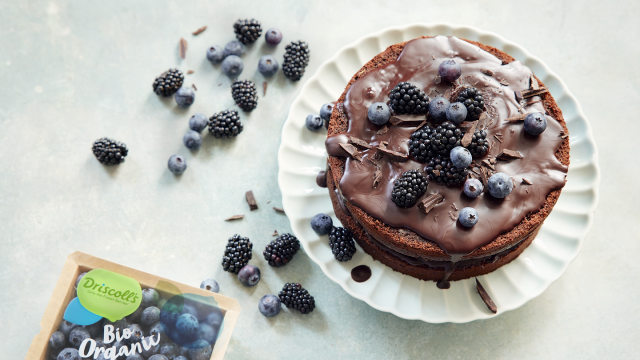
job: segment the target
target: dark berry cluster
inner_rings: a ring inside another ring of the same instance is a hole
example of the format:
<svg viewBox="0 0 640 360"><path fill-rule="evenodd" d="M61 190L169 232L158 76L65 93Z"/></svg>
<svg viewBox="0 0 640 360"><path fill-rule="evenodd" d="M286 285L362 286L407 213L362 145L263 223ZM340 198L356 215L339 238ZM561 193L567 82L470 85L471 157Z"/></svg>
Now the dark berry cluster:
<svg viewBox="0 0 640 360"><path fill-rule="evenodd" d="M244 111L249 112L253 110L257 107L257 103L258 99L257 92L255 84L251 81L247 80L235 80L231 87L232 96L236 104Z"/></svg>
<svg viewBox="0 0 640 360"><path fill-rule="evenodd" d="M157 77L152 85L154 91L157 95L164 96L170 96L176 93L178 89L182 86L184 79L183 73L179 70L174 68L168 70Z"/></svg>
<svg viewBox="0 0 640 360"><path fill-rule="evenodd" d="M305 41L295 41L285 47L286 51L284 55L283 70L286 77L293 81L299 81L304 74L305 69L309 62L309 57L310 51Z"/></svg>
<svg viewBox="0 0 640 360"><path fill-rule="evenodd" d="M411 136L409 143L409 152L413 158L422 163L426 163L432 158L437 155L449 156L450 150L459 145L464 134L461 129L449 122L444 122L436 128L425 126L415 131Z"/></svg>
<svg viewBox="0 0 640 360"><path fill-rule="evenodd" d="M224 138L235 137L243 130L243 126L239 118L237 110L225 110L215 114L209 119L208 128L210 133L217 138Z"/></svg>
<svg viewBox="0 0 640 360"><path fill-rule="evenodd" d="M428 162L426 171L430 179L439 184L450 186L458 186L464 183L468 175L468 168L460 169L456 168L448 156L437 155Z"/></svg>
<svg viewBox="0 0 640 360"><path fill-rule="evenodd" d="M428 184L428 180L422 172L418 170L410 170L402 174L402 176L395 181L391 196L392 200L397 206L405 208L413 206L422 195L426 192Z"/></svg>
<svg viewBox="0 0 640 360"><path fill-rule="evenodd" d="M474 87L470 87L465 89L458 94L457 102L463 103L467 109L467 116L465 120L468 121L478 120L480 115L484 110L484 99L480 91Z"/></svg>
<svg viewBox="0 0 640 360"><path fill-rule="evenodd" d="M428 110L429 99L425 93L414 85L407 82L400 82L392 89L389 96L390 100L389 104L392 110L397 114L426 114Z"/></svg>
<svg viewBox="0 0 640 360"><path fill-rule="evenodd" d="M128 150L125 144L114 140L109 138L104 137L97 140L93 143L92 150L99 162L105 165L117 165L125 161L125 157L128 153Z"/></svg>
<svg viewBox="0 0 640 360"><path fill-rule="evenodd" d="M351 260L356 251L355 243L353 239L352 233L347 229L342 227L333 227L329 235L329 244L333 254L336 260L340 262L345 262Z"/></svg>
<svg viewBox="0 0 640 360"><path fill-rule="evenodd" d="M249 44L254 42L261 36L262 32L261 23L255 19L247 20L237 20L233 26L235 34L237 39L244 44Z"/></svg>
<svg viewBox="0 0 640 360"><path fill-rule="evenodd" d="M315 307L315 302L314 297L309 294L307 290L303 288L300 284L286 283L283 288L279 293L278 296L281 302L289 308L293 308L299 310L303 314L307 314L313 311Z"/></svg>
<svg viewBox="0 0 640 360"><path fill-rule="evenodd" d="M273 267L278 267L286 265L290 261L300 248L300 243L296 236L286 233L279 236L267 246L263 252L264 259L268 261L269 265Z"/></svg>
<svg viewBox="0 0 640 360"><path fill-rule="evenodd" d="M489 143L486 139L487 133L485 130L475 130L474 134L472 137L472 142L467 148L474 157L478 157L482 156L486 154L489 148Z"/></svg>
<svg viewBox="0 0 640 360"><path fill-rule="evenodd" d="M252 249L253 245L249 239L236 234L229 239L224 254L222 264L224 271L232 272L237 274L241 268L248 264L249 261L252 257Z"/></svg>

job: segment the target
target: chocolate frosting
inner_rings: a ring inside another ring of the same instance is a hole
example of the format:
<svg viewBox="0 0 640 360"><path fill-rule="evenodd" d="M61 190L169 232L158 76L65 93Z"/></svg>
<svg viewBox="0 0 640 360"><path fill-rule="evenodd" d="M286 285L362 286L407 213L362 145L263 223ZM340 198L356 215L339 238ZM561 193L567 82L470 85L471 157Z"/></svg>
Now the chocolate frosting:
<svg viewBox="0 0 640 360"><path fill-rule="evenodd" d="M516 100L514 91L528 89L532 71L517 61L504 65L498 58L476 46L454 37L439 36L408 41L397 60L371 71L353 83L347 93L343 108L349 125L347 133L329 136L326 142L327 153L332 156L347 156L345 171L339 185L340 191L347 201L390 226L411 229L419 235L436 243L453 258L468 254L492 241L502 233L510 230L524 219L527 214L537 211L544 204L549 191L564 187L568 168L554 156L563 141L559 136L562 130L560 123L547 115L547 128L539 137L524 133L522 122L510 123L504 120L516 114L546 111L541 101L522 108ZM394 162L385 157L377 161L382 171L382 179L377 187L373 188L375 165L366 159L375 155L377 145L384 141L388 142L387 149L409 154L408 141L415 127L401 127L388 125L389 130L382 135L376 134L381 127L367 120L367 109L373 102L388 102L389 91L399 82L408 81L422 89L433 98L433 90L443 94L451 92L454 86L444 81L436 85L434 80L441 62L453 58L462 68L461 83L466 86L474 86L483 92L488 119L478 127L487 130L487 139L492 145L487 154L495 158L503 149L520 151L524 158L510 161L496 161L495 170L510 175L516 183L512 193L504 199L493 198L486 192L474 199L465 196L460 188L450 188L430 181L426 194L439 192L445 199L426 215L415 206L406 209L397 207L391 200L393 183L403 172L415 169L425 170L426 166L410 158L404 163ZM348 142L348 135L367 141L372 148L360 151L362 162L351 158L338 144ZM466 228L454 220L462 207L473 207L479 212L479 221L473 228ZM493 76L484 75L480 69L493 71ZM521 184L523 177L533 185ZM499 133L501 143L495 137ZM528 100L540 100L536 97Z"/></svg>

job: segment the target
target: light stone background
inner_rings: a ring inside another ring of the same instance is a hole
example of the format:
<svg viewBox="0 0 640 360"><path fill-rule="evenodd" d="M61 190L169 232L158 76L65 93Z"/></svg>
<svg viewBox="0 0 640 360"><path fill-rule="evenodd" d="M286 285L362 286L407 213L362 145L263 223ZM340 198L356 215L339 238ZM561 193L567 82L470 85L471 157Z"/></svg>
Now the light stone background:
<svg viewBox="0 0 640 360"><path fill-rule="evenodd" d="M0 303L0 346L3 359L23 359L35 333L67 255L78 250L195 286L210 276L220 281L221 293L238 299L243 309L228 350L227 359L515 358L594 359L638 358L640 282L637 168L640 90L639 3L630 1L427 1L405 2L377 1L129 1L0 1ZM580 253L566 273L543 294L517 310L487 321L436 325L400 319L350 297L301 252L290 265L274 271L260 257L274 230L290 232L287 218L270 208L282 205L277 182L277 152L282 124L302 84L321 64L343 46L382 28L420 21L471 25L499 34L519 44L547 63L565 82L581 103L599 147L602 176L601 198L592 229ZM251 115L241 114L246 128L238 140L218 141L207 135L199 152L189 152L181 143L191 113L210 114L233 106L227 78L204 58L206 47L233 40L232 22L256 16L266 28L280 27L285 41L277 48L266 47L263 38L248 48L243 76L260 84L259 106ZM270 81L266 97L261 96L262 76L256 71L259 56L272 52L280 61L287 41L306 39L312 51L306 77L293 84L280 73ZM255 247L253 264L261 266L263 278L256 288L244 288L219 266L227 237L236 233L251 237ZM276 318L263 318L256 306L262 295L277 292L285 281L299 281L315 295L318 307L309 317L283 310ZM172 99L162 100L150 91L153 79L169 67L196 71L184 81L198 86L196 102L189 110L178 109ZM107 135L126 143L131 151L125 163L112 169L101 166L89 151L93 140ZM176 152L187 156L189 167L183 176L175 177L166 168L167 159ZM261 208L249 213L243 195L252 188ZM178 58L177 44L181 36L190 44L185 61ZM245 220L225 223L222 219L235 214L246 214ZM190 33L205 24L209 28L196 38Z"/></svg>

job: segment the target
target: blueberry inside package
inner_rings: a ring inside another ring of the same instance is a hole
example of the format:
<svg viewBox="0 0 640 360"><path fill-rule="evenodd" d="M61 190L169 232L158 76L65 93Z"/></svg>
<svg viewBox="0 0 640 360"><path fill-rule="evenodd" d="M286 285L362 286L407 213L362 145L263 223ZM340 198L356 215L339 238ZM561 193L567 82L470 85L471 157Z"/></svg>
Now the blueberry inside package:
<svg viewBox="0 0 640 360"><path fill-rule="evenodd" d="M81 252L75 252L68 257L42 320L40 333L35 336L27 354L27 359L97 359L101 360L122 359L195 359L199 360L222 359L225 352L240 311L238 300L205 290L189 286L110 262Z"/></svg>

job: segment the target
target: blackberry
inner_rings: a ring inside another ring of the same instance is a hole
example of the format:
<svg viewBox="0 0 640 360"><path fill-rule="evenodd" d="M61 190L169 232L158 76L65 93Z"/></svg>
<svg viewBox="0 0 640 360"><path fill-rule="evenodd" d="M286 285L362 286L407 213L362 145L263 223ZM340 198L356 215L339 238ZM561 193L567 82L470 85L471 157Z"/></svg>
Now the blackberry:
<svg viewBox="0 0 640 360"><path fill-rule="evenodd" d="M400 82L392 89L389 96L390 100L389 104L392 110L397 114L426 114L428 110L429 99L425 93L414 85L407 82Z"/></svg>
<svg viewBox="0 0 640 360"><path fill-rule="evenodd" d="M480 91L474 87L469 87L460 92L456 101L462 103L466 106L467 110L467 114L466 121L471 121L478 120L480 115L484 110L484 99Z"/></svg>
<svg viewBox="0 0 640 360"><path fill-rule="evenodd" d="M314 297L309 294L307 290L303 288L300 284L286 283L283 288L278 295L282 304L286 305L289 308L293 308L299 310L303 314L307 314L313 311L315 307L315 302Z"/></svg>
<svg viewBox="0 0 640 360"><path fill-rule="evenodd" d="M436 128L425 126L412 133L409 143L409 152L414 159L422 163L426 163L432 158L438 155L448 156L451 150L455 147L461 145L461 140L464 134L460 128L449 122L444 122Z"/></svg>
<svg viewBox="0 0 640 360"><path fill-rule="evenodd" d="M329 235L329 244L331 248L333 254L336 260L340 262L345 262L351 260L356 251L355 244L352 234L348 229L341 227L333 227Z"/></svg>
<svg viewBox="0 0 640 360"><path fill-rule="evenodd" d="M468 168L460 169L455 167L449 157L438 155L430 160L427 166L426 171L430 179L439 184L450 186L458 186L462 184L466 181L468 174Z"/></svg>
<svg viewBox="0 0 640 360"><path fill-rule="evenodd" d="M249 261L252 257L252 248L253 246L249 239L236 234L229 239L224 254L222 264L224 271L226 271L237 274L241 268L248 264Z"/></svg>
<svg viewBox="0 0 640 360"><path fill-rule="evenodd" d="M489 148L489 143L486 139L487 133L485 130L480 130L476 129L472 138L472 143L466 148L471 152L472 156L477 157L482 156L486 154Z"/></svg>
<svg viewBox="0 0 640 360"><path fill-rule="evenodd" d="M152 86L154 91L157 95L164 96L170 96L176 93L178 89L182 87L184 76L182 72L174 68L166 71L156 78Z"/></svg>
<svg viewBox="0 0 640 360"><path fill-rule="evenodd" d="M392 200L397 206L407 208L413 206L422 195L427 191L428 181L424 174L419 170L409 170L411 171L404 172L400 178L395 181L391 196Z"/></svg>
<svg viewBox="0 0 640 360"><path fill-rule="evenodd" d="M128 150L125 144L114 140L109 138L104 137L97 140L93 143L92 150L99 162L105 165L117 165L125 161L124 157L125 158L128 154Z"/></svg>
<svg viewBox="0 0 640 360"><path fill-rule="evenodd" d="M278 267L286 265L290 261L300 248L300 242L295 236L286 233L277 237L275 240L268 244L263 252L264 257L272 267Z"/></svg>
<svg viewBox="0 0 640 360"><path fill-rule="evenodd" d="M254 83L248 80L236 80L231 87L232 96L236 104L244 111L249 112L253 110L257 107L257 103L258 99L256 87Z"/></svg>
<svg viewBox="0 0 640 360"><path fill-rule="evenodd" d="M243 126L239 118L237 110L225 110L215 114L210 117L208 127L210 134L217 138L228 138L236 136L243 131Z"/></svg>
<svg viewBox="0 0 640 360"><path fill-rule="evenodd" d="M309 55L310 51L305 41L295 41L285 47L286 51L284 55L283 70L286 77L293 81L299 81L304 74L305 69L309 62Z"/></svg>
<svg viewBox="0 0 640 360"><path fill-rule="evenodd" d="M233 25L235 34L237 39L244 44L249 44L254 42L261 36L262 32L261 23L255 19L247 20L248 19L242 20L238 19Z"/></svg>

